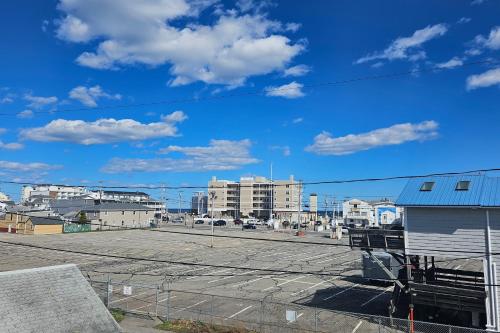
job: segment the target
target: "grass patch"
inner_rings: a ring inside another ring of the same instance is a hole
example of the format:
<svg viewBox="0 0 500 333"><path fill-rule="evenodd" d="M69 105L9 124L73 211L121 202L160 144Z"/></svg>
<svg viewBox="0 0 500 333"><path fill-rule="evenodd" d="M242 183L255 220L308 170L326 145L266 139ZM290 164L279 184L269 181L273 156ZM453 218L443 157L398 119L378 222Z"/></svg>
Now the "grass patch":
<svg viewBox="0 0 500 333"><path fill-rule="evenodd" d="M256 332L247 329L243 327L236 327L220 325L205 323L200 321L182 320L172 320L170 321L166 321L161 324L157 325L155 328L162 330L170 331L178 333L252 333Z"/></svg>
<svg viewBox="0 0 500 333"><path fill-rule="evenodd" d="M111 309L111 311L110 311L115 320L119 323L120 322L124 319L125 315L125 312L123 310L119 309Z"/></svg>

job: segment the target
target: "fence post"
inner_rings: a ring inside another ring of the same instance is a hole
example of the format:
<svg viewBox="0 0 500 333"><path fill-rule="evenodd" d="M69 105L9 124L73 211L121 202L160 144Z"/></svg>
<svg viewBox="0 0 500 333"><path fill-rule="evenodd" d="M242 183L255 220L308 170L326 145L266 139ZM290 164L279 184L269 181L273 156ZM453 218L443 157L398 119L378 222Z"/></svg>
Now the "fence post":
<svg viewBox="0 0 500 333"><path fill-rule="evenodd" d="M158 317L158 309L159 303L158 305L159 295L159 290L160 286L157 286L156 289L155 306L155 316Z"/></svg>
<svg viewBox="0 0 500 333"><path fill-rule="evenodd" d="M259 322L260 332L262 333L263 331L263 327L264 307L264 300L260 300L260 315Z"/></svg>
<svg viewBox="0 0 500 333"><path fill-rule="evenodd" d="M166 307L166 320L169 321L170 319L169 313L170 311L170 287L168 286L167 292Z"/></svg>
<svg viewBox="0 0 500 333"><path fill-rule="evenodd" d="M109 310L110 304L110 300L112 292L111 290L112 286L110 276L108 273L107 284L107 293L106 302L106 306Z"/></svg>
<svg viewBox="0 0 500 333"><path fill-rule="evenodd" d="M211 302L210 315L210 323L213 325L214 314L213 309L214 301L214 297L212 294L211 298Z"/></svg>
<svg viewBox="0 0 500 333"><path fill-rule="evenodd" d="M315 332L319 331L318 330L318 312L316 307L313 309L315 310L314 313L314 322Z"/></svg>

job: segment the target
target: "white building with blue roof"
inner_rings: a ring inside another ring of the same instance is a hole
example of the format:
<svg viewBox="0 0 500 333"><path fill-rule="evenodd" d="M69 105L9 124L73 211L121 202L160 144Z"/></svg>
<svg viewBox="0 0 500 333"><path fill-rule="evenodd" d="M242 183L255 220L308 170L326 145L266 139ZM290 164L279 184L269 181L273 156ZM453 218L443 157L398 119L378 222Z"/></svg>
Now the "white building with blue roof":
<svg viewBox="0 0 500 333"><path fill-rule="evenodd" d="M425 258L425 270L427 274L427 257L431 257L434 263L434 257L449 258L469 258L469 260L481 260L483 264L485 296L485 325L488 330L498 332L500 328L498 276L500 271L500 247L500 178L494 178L483 175L459 175L457 176L441 176L411 179L406 186L397 200L396 205L404 208L403 222L405 227L405 255L410 256L419 256ZM482 315L472 311L472 322L476 325ZM467 296L467 287L462 294Z"/></svg>

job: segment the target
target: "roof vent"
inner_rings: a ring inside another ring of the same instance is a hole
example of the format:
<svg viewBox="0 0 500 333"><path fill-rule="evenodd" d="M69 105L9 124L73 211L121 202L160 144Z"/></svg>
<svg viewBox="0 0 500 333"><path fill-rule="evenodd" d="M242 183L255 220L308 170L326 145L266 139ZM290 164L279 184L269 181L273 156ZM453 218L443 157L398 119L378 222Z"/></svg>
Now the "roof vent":
<svg viewBox="0 0 500 333"><path fill-rule="evenodd" d="M421 187L420 190L421 191L432 191L433 187L435 183L436 182L424 182Z"/></svg>
<svg viewBox="0 0 500 333"><path fill-rule="evenodd" d="M458 181L456 185L456 186L455 190L460 191L465 191L469 190L469 187L471 182L469 181Z"/></svg>

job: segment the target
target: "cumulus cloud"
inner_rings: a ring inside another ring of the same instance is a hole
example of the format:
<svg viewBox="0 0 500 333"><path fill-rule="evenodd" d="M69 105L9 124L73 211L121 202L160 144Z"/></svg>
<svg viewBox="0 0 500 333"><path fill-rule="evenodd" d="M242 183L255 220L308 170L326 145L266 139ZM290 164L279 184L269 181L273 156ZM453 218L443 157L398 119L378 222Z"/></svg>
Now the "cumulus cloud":
<svg viewBox="0 0 500 333"><path fill-rule="evenodd" d="M356 60L355 64L360 64L376 60L388 60L390 61L398 59L407 59L411 61L415 61L426 58L426 54L421 48L424 43L444 35L448 29L445 24L437 24L415 31L410 37L400 37L393 41L387 48L382 51L374 52Z"/></svg>
<svg viewBox="0 0 500 333"><path fill-rule="evenodd" d="M471 18L467 17L462 17L456 22L459 24L465 24L470 22L471 20Z"/></svg>
<svg viewBox="0 0 500 333"><path fill-rule="evenodd" d="M181 146L169 146L160 150L159 154L164 154L179 153L184 157L178 158L169 157L165 158L143 159L132 159L112 158L102 169L103 172L110 173L135 172L197 172L223 170L234 170L246 165L258 163L259 160L251 156L250 149L252 144L249 139L239 140L240 141L222 140L211 140L208 146L183 147Z"/></svg>
<svg viewBox="0 0 500 333"><path fill-rule="evenodd" d="M9 143L5 143L0 140L0 149L9 150L19 150L24 148L24 145L20 143L14 142Z"/></svg>
<svg viewBox="0 0 500 333"><path fill-rule="evenodd" d="M497 26L492 28L488 36L486 37L482 35L478 35L474 38L473 43L476 44L476 47L483 48L487 48L493 50L499 50L500 48L500 26Z"/></svg>
<svg viewBox="0 0 500 333"><path fill-rule="evenodd" d="M311 71L311 68L309 66L302 64L300 65L298 65L285 69L284 74L285 77L292 76L294 77L303 76L307 74Z"/></svg>
<svg viewBox="0 0 500 333"><path fill-rule="evenodd" d="M151 66L170 64L170 74L174 77L168 82L173 86L185 85L197 81L201 81L210 84L221 84L235 87L244 84L248 77L267 74L276 71L283 71L294 57L306 49L303 42L295 43L281 33L286 31L286 26L280 22L268 19L268 15L255 10L247 11L221 11L214 24L206 25L191 22L182 27L177 24L181 20L193 21L200 12L216 1L165 0L127 1L102 0L60 0L58 8L64 15L58 23L57 36L63 40L79 43L97 42L97 49L84 52L78 56L77 61L80 65L100 69L114 69L124 66L140 64ZM250 10L253 2L243 1L240 5Z"/></svg>
<svg viewBox="0 0 500 333"><path fill-rule="evenodd" d="M26 94L24 97L25 100L29 102L28 106L35 109L40 109L46 106L53 105L58 102L58 98L54 96L46 97L38 96L34 96L31 94Z"/></svg>
<svg viewBox="0 0 500 333"><path fill-rule="evenodd" d="M304 119L301 117L297 117L299 118L294 118L292 121L293 124L297 124L303 122Z"/></svg>
<svg viewBox="0 0 500 333"><path fill-rule="evenodd" d="M397 124L390 127L377 129L366 133L356 134L350 134L346 136L334 138L329 132L323 132L315 137L312 145L306 147L305 150L319 155L346 155L383 146L394 145L398 145L406 142L415 141L422 141L436 138L438 134L438 123L434 121L426 121L416 124L409 123Z"/></svg>
<svg viewBox="0 0 500 333"><path fill-rule="evenodd" d="M22 119L26 119L33 118L34 114L33 111L27 109L20 112L16 115L16 117Z"/></svg>
<svg viewBox="0 0 500 333"><path fill-rule="evenodd" d="M110 94L105 92L98 84L92 87L78 86L72 89L69 93L69 98L77 100L84 105L90 107L97 107L97 101L102 98L115 100L119 100L123 97L119 94Z"/></svg>
<svg viewBox="0 0 500 333"><path fill-rule="evenodd" d="M500 67L493 69L489 70L481 74L473 75L469 76L466 81L466 86L468 90L471 90L479 88L487 87L495 85L500 85Z"/></svg>
<svg viewBox="0 0 500 333"><path fill-rule="evenodd" d="M52 165L44 163L38 162L14 162L10 161L0 160L0 170L11 171L29 172L36 171L44 171L60 169L63 167L60 165Z"/></svg>
<svg viewBox="0 0 500 333"><path fill-rule="evenodd" d="M161 122L147 123L143 123L130 119L125 119L117 120L112 118L106 119L99 119L93 122L88 122L81 120L70 120L60 119L54 120L42 127L25 129L21 130L20 134L22 139L46 142L71 142L86 145L111 143L125 141L137 141L155 138L177 136L177 124L186 118L181 111L177 111L170 115L173 117L166 116Z"/></svg>
<svg viewBox="0 0 500 333"><path fill-rule="evenodd" d="M15 95L11 93L7 93L6 95L1 98L0 99L0 104L9 104L14 102Z"/></svg>
<svg viewBox="0 0 500 333"><path fill-rule="evenodd" d="M272 150L277 150L282 152L283 156L285 156L287 157L291 155L291 150L289 146L282 146L276 145L274 146L273 146L268 147Z"/></svg>
<svg viewBox="0 0 500 333"><path fill-rule="evenodd" d="M270 86L265 88L266 96L283 97L289 99L293 99L305 96L305 93L302 91L303 85L294 81L290 83L280 86Z"/></svg>
<svg viewBox="0 0 500 333"><path fill-rule="evenodd" d="M462 66L463 65L463 61L461 58L457 57L453 57L453 58L445 62L440 63L436 64L436 67L439 68L446 69L450 69L456 67Z"/></svg>

